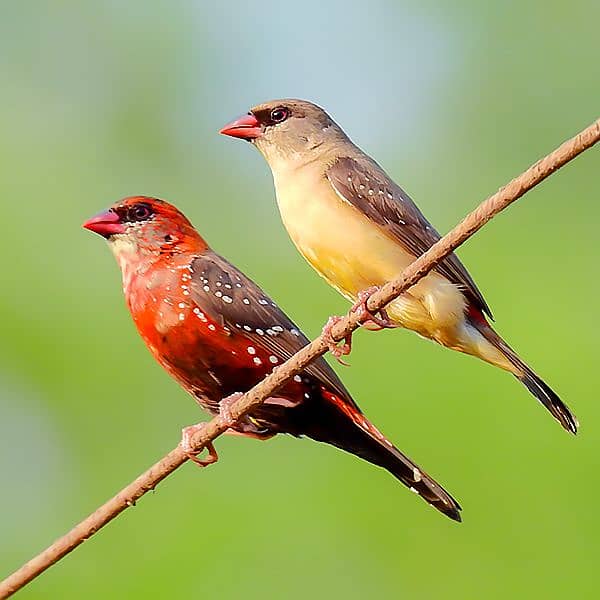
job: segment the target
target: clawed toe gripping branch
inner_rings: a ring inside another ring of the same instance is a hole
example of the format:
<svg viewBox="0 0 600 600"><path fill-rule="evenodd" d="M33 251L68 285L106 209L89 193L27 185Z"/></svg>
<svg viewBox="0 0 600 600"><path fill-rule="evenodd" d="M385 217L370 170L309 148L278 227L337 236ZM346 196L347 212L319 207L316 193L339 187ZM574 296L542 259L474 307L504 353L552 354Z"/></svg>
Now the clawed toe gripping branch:
<svg viewBox="0 0 600 600"><path fill-rule="evenodd" d="M389 319L386 311L383 307L376 311L371 311L368 306L368 302L372 295L380 291L381 288L375 286L359 292L357 300L352 306L349 315L356 315L358 319L358 324L372 330L391 329L398 326ZM346 335L343 339L339 340L334 336L333 331L334 327L339 323L344 321L344 317L338 316L331 316L326 323L321 332L321 336L327 345L329 351L341 365L349 366L341 357L349 355L352 349L352 332Z"/></svg>
<svg viewBox="0 0 600 600"><path fill-rule="evenodd" d="M271 395L293 377L301 372L310 362L328 351L332 342L349 344L349 337L361 324L365 316L359 309L330 324L327 332L306 346L256 386L227 406L228 415L220 415L190 432L186 442L186 450L178 446L71 530L0 583L0 600L9 597L71 551L130 506L193 456L197 455L205 448L211 449L213 440L230 428L231 419L236 421ZM397 279L388 283L364 299L364 308L371 315L377 315L391 301L416 283L461 244L479 230L492 218L568 162L600 141L600 119L532 166L481 204L459 224L410 265Z"/></svg>

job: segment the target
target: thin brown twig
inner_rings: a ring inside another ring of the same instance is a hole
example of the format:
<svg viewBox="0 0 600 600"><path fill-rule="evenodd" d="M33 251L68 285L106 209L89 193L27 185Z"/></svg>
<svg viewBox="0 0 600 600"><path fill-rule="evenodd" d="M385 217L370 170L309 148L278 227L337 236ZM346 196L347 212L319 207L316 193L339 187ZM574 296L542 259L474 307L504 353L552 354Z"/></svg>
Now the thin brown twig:
<svg viewBox="0 0 600 600"><path fill-rule="evenodd" d="M455 249L480 229L492 218L560 168L600 140L600 118L588 127L532 166L481 204L460 223L416 260L395 280L388 283L368 299L368 310L376 312L417 282ZM115 496L47 548L0 583L0 600L9 597L91 536L140 498L188 460L182 449L178 446ZM323 338L319 337L302 349L239 399L231 407L231 417L238 419L265 400L295 375L300 373L310 362L327 352L328 346ZM193 441L198 452L228 428L218 415L209 422ZM332 330L333 338L340 341L360 326L359 317L356 313L348 313Z"/></svg>

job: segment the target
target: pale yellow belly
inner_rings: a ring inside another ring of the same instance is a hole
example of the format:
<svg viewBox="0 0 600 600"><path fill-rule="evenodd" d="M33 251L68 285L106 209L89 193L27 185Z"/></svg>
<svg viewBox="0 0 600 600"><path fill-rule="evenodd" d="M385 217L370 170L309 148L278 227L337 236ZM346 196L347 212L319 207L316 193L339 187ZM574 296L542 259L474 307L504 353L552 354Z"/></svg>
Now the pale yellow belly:
<svg viewBox="0 0 600 600"><path fill-rule="evenodd" d="M358 292L372 286L379 286L396 277L414 260L413 256L404 251L400 245L358 211L338 198L325 179L317 183L313 181L297 182L294 187L278 187L278 200L283 222L296 246L310 264L333 286L349 299L355 300ZM449 346L455 346L456 329L462 326L464 319L464 298L459 289L440 275L433 272L388 306L388 314L396 323Z"/></svg>

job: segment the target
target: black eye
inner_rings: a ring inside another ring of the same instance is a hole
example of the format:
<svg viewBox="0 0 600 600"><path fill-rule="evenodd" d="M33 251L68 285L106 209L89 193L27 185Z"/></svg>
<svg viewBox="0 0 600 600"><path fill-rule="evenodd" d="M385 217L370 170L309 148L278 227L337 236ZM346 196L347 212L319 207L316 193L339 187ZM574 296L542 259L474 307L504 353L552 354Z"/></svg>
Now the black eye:
<svg viewBox="0 0 600 600"><path fill-rule="evenodd" d="M277 124L282 122L286 120L290 116L290 112L288 108L284 107L277 107L272 110L270 114L270 118L271 122Z"/></svg>
<svg viewBox="0 0 600 600"><path fill-rule="evenodd" d="M147 204L143 203L139 203L131 207L128 211L127 217L129 221L134 222L139 221L143 221L149 219L153 214L152 208Z"/></svg>

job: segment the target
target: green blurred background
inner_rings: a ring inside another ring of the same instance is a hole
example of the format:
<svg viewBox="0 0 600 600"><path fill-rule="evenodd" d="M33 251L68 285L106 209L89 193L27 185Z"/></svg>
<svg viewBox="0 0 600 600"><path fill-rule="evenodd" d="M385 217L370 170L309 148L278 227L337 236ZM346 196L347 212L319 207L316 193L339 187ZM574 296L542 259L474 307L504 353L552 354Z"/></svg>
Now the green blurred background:
<svg viewBox="0 0 600 600"><path fill-rule="evenodd" d="M425 1L321 2L81 2L66 1L3 3L0 8L0 186L3 222L0 351L0 571L7 574L66 530L178 443L180 428L203 418L193 401L155 364L138 337L124 307L118 270L103 241L81 229L81 221L126 194L152 194L181 206L213 246L261 284L312 337L330 315L348 308L297 255L279 222L269 171L257 151L215 133L222 124L256 103L273 97L305 97L325 106L354 139L388 168L441 231L446 231L482 199L599 115L599 3L590 1L499 3ZM231 438L218 440L221 463L202 472L187 464L154 492L24 590L22 598L479 598L596 598L600 525L596 503L600 488L598 374L598 149L593 149L569 165L488 226L459 251L495 312L499 330L573 407L583 425L577 439L568 436L513 378L473 359L445 350L403 331L357 334L350 368L336 367L359 403L382 430L453 492L465 508L462 526L442 518L384 472L329 447L285 437L265 442Z"/></svg>

